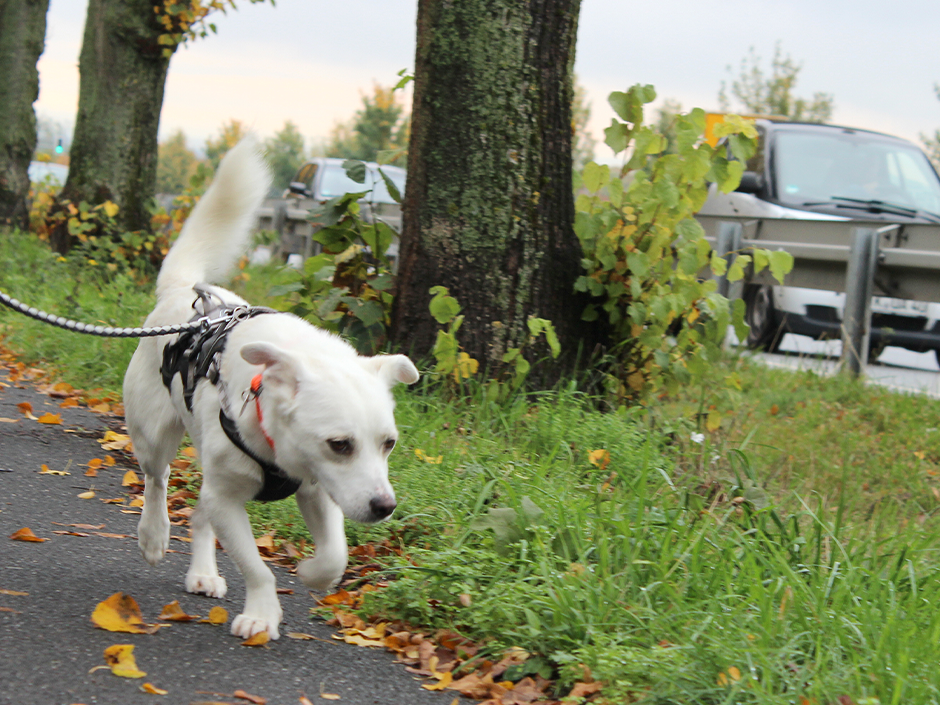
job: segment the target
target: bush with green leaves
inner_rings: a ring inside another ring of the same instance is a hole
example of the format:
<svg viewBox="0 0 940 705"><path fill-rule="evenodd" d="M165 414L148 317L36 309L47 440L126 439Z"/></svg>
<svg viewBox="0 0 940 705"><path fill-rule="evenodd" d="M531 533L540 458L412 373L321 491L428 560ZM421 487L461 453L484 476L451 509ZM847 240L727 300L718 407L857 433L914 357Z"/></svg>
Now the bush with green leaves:
<svg viewBox="0 0 940 705"><path fill-rule="evenodd" d="M608 99L618 117L605 132L606 142L616 154L626 153L622 169L613 173L607 166L589 162L576 182L583 192L577 195L575 229L583 247L585 273L576 281L576 289L595 297L583 314L587 321L605 317L611 330L608 388L618 400L639 398L663 388L671 391L700 377L704 367L717 360L729 323L735 326L739 339L746 335L743 301L732 305L716 291L716 280L704 277L707 270L733 280L743 278L748 267L754 274L767 267L780 282L793 263L790 254L758 249L737 253L729 269L726 260L713 251L694 215L706 201L711 183L725 193L734 190L740 182L744 162L755 153L757 132L752 124L737 116L728 116L715 133L727 140L714 147L702 139L705 128L705 114L700 108L676 117L670 131L675 134L674 154L670 152L667 138L652 126L644 125L643 106L655 99L654 87L636 85L626 92L613 92Z"/></svg>

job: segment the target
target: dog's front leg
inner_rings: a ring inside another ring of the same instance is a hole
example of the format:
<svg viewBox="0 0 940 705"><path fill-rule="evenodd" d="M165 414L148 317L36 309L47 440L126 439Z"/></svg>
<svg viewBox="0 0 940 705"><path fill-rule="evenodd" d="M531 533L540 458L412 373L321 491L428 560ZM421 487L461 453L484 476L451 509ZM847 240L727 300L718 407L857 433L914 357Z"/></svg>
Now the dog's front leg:
<svg viewBox="0 0 940 705"><path fill-rule="evenodd" d="M275 577L261 559L256 546L249 519L242 501L222 494L217 494L204 484L200 499L200 511L205 511L211 524L223 547L236 564L244 579L246 587L246 597L243 612L233 621L231 633L246 639L265 630L271 639L277 639L279 635L278 627L282 618L282 611L277 597Z"/></svg>
<svg viewBox="0 0 940 705"><path fill-rule="evenodd" d="M298 565L297 574L308 587L319 590L325 590L336 584L342 577L348 562L348 552L344 528L344 516L340 508L318 484L305 482L301 487L296 496L299 507L316 546L316 551L313 558L303 561Z"/></svg>

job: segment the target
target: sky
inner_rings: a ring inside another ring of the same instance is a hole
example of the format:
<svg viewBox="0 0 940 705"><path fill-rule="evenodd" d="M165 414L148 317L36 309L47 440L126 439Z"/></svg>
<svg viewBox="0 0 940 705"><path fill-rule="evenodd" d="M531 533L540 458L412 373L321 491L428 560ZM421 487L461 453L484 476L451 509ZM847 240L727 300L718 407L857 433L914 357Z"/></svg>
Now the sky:
<svg viewBox="0 0 940 705"><path fill-rule="evenodd" d="M654 3L635 0L582 0L575 69L592 107L590 130L598 141L597 160L609 162L613 155L602 143L603 131L613 116L606 96L636 83L654 84L659 98L679 101L684 109L718 110L718 93L723 81L731 83L752 46L767 73L776 43L802 66L794 93L808 98L818 91L834 95L833 123L880 131L913 140L940 129L940 104L933 87L940 82L940 3L935 0L852 0L658 0ZM191 148L199 150L230 119L238 119L263 137L272 135L291 119L309 141L325 139L336 122L350 119L374 84L393 85L400 70L414 68L416 0L289 0L253 5L241 0L238 9L212 18L219 32L179 49L171 61L160 127L161 140L181 128ZM78 64L87 0L50 0L45 51L39 62L40 95L35 107L39 117L58 124L66 134L72 129L78 98Z"/></svg>

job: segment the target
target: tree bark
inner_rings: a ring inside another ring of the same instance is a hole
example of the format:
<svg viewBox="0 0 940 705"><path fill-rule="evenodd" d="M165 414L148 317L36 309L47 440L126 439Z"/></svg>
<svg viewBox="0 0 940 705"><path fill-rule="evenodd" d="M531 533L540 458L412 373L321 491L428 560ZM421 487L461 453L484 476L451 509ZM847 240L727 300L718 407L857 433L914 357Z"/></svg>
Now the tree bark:
<svg viewBox="0 0 940 705"><path fill-rule="evenodd" d="M581 340L592 335L580 318L585 302L574 295L573 284L580 272L581 249L573 228L571 101L573 95L572 70L580 0L419 0L414 100L398 283L392 317L392 340L419 356L432 350L439 325L429 315L430 286L445 285L459 302L466 317L457 337L465 350L483 364L496 363L507 349L521 344L527 336L527 318L535 316L552 320L559 335L569 368Z"/></svg>
<svg viewBox="0 0 940 705"><path fill-rule="evenodd" d="M163 50L176 48L158 44L158 37L166 31L157 21L152 0L89 0L80 61L80 95L75 131L71 149L69 178L59 197L75 203L83 201L95 205L111 200L120 207L117 217L120 228L129 231L150 231L148 205L155 192L157 161L157 136L169 61ZM66 229L60 227L53 233L52 245L61 252L67 251L72 243Z"/></svg>
<svg viewBox="0 0 940 705"><path fill-rule="evenodd" d="M29 186L28 167L36 146L36 120L33 104L38 97L39 85L37 62L44 48L48 0L0 0L0 225L11 225L23 228L28 227L28 200Z"/></svg>

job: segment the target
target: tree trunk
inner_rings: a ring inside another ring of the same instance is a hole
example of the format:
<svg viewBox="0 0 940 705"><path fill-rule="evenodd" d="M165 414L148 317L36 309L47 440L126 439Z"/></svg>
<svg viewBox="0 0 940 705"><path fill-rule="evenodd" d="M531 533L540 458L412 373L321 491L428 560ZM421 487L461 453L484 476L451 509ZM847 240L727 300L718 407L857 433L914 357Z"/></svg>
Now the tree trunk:
<svg viewBox="0 0 940 705"><path fill-rule="evenodd" d="M581 339L591 334L580 318L585 302L574 295L573 284L580 271L581 248L573 229L571 133L572 70L580 0L419 0L413 117L398 282L392 318L392 340L419 356L432 350L439 325L429 315L430 287L443 284L458 301L466 318L457 336L465 351L485 365L498 361L507 348L516 347L527 338L527 318L535 316L551 320L557 329L569 368Z"/></svg>
<svg viewBox="0 0 940 705"><path fill-rule="evenodd" d="M23 228L28 227L28 198L29 186L28 167L36 145L36 119L32 103L38 98L39 86L37 62L44 48L48 0L0 0L0 225L11 225Z"/></svg>
<svg viewBox="0 0 940 705"><path fill-rule="evenodd" d="M150 231L150 219L147 207L155 192L157 161L157 135L170 57L164 55L164 49L176 49L158 44L158 37L167 31L157 22L153 0L89 0L79 66L81 79L78 112L70 156L70 173L60 198L76 203L84 201L94 206L109 200L121 207L117 216L118 225L126 231ZM61 252L67 251L72 243L67 230L61 226L53 234L52 245Z"/></svg>

